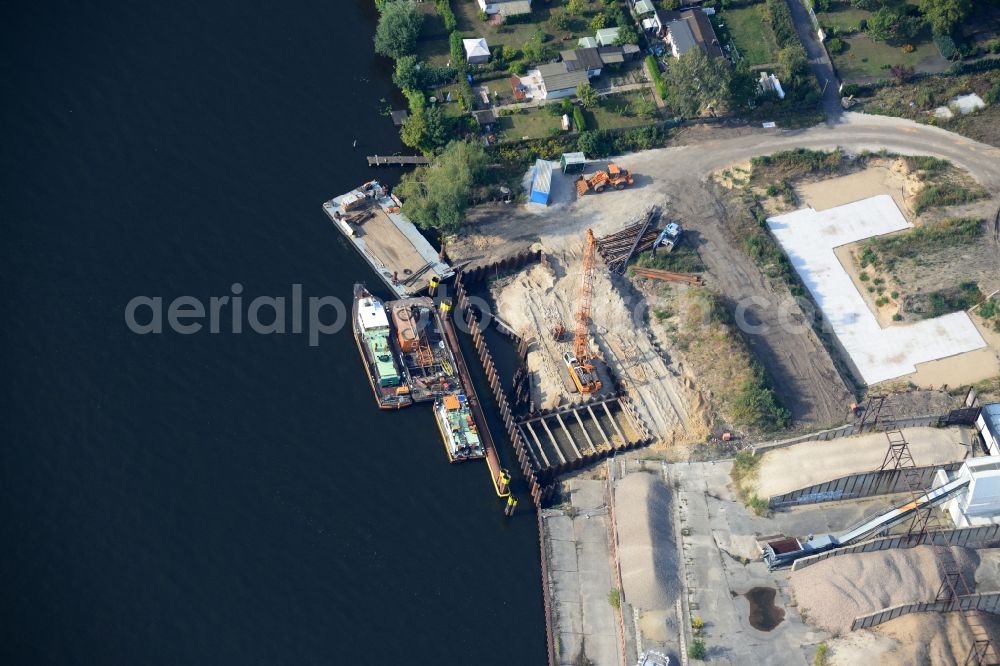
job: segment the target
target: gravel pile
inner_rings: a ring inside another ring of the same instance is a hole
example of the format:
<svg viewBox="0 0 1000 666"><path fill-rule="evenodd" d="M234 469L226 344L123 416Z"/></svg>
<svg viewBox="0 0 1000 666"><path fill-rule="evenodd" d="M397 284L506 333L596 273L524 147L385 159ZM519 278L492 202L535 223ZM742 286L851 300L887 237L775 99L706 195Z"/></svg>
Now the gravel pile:
<svg viewBox="0 0 1000 666"><path fill-rule="evenodd" d="M670 492L659 474L634 473L615 483L615 517L619 541L618 552L625 598L628 603L646 610L672 609L678 596L678 572L677 549L670 522Z"/></svg>
<svg viewBox="0 0 1000 666"><path fill-rule="evenodd" d="M831 557L819 563L792 573L791 580L799 608L807 614L809 622L834 633L848 632L855 618L881 609L912 602L934 600L943 578L935 554L935 550L950 551L956 565L961 568L970 584L974 585L975 573L979 560L974 549L921 546L910 549L901 549Z"/></svg>

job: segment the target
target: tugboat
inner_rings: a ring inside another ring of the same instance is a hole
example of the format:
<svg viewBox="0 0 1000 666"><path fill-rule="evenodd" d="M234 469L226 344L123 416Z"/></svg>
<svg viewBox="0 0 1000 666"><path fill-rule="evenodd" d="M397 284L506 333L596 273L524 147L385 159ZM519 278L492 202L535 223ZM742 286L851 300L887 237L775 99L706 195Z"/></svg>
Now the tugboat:
<svg viewBox="0 0 1000 666"><path fill-rule="evenodd" d="M404 382L391 343L391 330L388 316L382 301L373 295L361 284L355 284L352 322L356 342L378 405L382 409L398 409L411 405L412 401L409 388Z"/></svg>
<svg viewBox="0 0 1000 666"><path fill-rule="evenodd" d="M456 462L481 458L485 457L485 450L480 438L465 395L459 393L442 396L435 401L434 412L450 462Z"/></svg>

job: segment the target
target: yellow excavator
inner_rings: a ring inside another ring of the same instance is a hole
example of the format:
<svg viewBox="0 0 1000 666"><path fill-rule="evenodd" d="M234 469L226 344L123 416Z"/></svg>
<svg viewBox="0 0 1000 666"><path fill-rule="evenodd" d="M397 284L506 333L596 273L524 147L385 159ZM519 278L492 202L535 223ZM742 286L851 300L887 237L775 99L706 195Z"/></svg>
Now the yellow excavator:
<svg viewBox="0 0 1000 666"><path fill-rule="evenodd" d="M602 384L594 366L591 361L592 358L588 351L587 338L589 331L593 283L593 274L595 263L596 243L592 230L588 229L583 261L583 272L578 311L576 317L574 348L572 352L565 352L563 358L572 379L578 390L583 394L595 393L601 390Z"/></svg>

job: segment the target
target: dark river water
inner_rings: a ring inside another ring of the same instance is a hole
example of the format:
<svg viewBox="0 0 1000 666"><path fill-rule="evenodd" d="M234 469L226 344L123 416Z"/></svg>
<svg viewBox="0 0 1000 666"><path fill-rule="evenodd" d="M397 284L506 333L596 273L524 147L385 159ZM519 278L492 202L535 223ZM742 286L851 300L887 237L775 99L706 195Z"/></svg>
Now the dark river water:
<svg viewBox="0 0 1000 666"><path fill-rule="evenodd" d="M125 324L124 307L134 296L208 298L229 295L239 282L245 299L289 295L298 283L305 297L332 295L348 300L355 279L377 285L375 276L329 224L320 203L372 176L362 156L402 148L382 109L393 96L389 63L373 58L371 40L375 19L372 0L298 0L290 3L190 2L124 3L55 0L0 7L0 60L2 279L7 315L3 326L0 488L1 664L540 664L545 655L536 527L525 495L514 519L504 519L484 464L449 465L428 407L381 414L376 408L347 328L310 346L306 334L236 334L223 318L219 333L135 335Z"/></svg>

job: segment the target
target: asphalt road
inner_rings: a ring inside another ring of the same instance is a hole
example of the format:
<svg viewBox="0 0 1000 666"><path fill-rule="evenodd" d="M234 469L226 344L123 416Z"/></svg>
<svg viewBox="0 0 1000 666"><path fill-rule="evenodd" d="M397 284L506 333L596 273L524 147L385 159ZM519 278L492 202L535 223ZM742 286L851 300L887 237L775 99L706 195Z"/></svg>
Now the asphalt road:
<svg viewBox="0 0 1000 666"><path fill-rule="evenodd" d="M660 149L651 153L663 155L663 166L688 176L706 177L713 171L732 163L747 160L752 157L800 147L814 149L832 149L839 146L850 152L886 150L906 155L929 155L946 159L965 169L985 187L995 193L1000 191L1000 149L961 136L939 128L899 118L844 112L831 125L820 125L800 130L766 130L743 136L704 140L689 145Z"/></svg>

